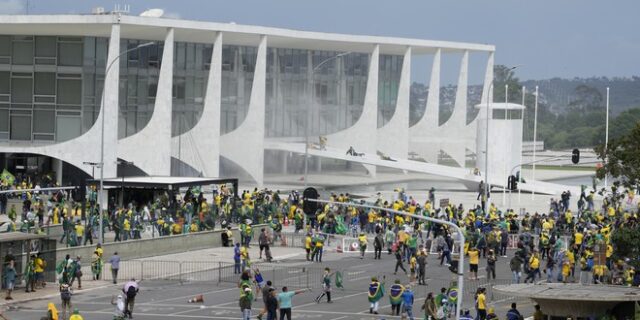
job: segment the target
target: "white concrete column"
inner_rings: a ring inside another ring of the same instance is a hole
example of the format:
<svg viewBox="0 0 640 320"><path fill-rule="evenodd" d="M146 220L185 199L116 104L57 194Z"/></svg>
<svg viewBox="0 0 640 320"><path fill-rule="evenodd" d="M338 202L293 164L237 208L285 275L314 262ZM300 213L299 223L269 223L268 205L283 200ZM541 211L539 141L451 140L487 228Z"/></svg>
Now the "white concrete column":
<svg viewBox="0 0 640 320"><path fill-rule="evenodd" d="M440 151L438 147L434 147L432 141L438 129L439 123L440 86L441 68L441 49L437 48L433 59L429 85L429 90L424 114L420 120L413 126L409 129L410 137L410 151L414 152L423 157L430 163L437 163L438 155Z"/></svg>
<svg viewBox="0 0 640 320"><path fill-rule="evenodd" d="M479 125L484 126L487 124L479 121L480 117L480 112L478 112L473 120L471 120L465 129L465 145L467 149L475 153L476 153L476 159L481 158L483 149L479 148L476 141L477 128ZM493 98L493 86L491 85L493 80L494 56L494 52L489 52L485 73L482 95L480 104L487 104L487 96ZM476 168L477 166L478 160L476 160Z"/></svg>
<svg viewBox="0 0 640 320"><path fill-rule="evenodd" d="M336 133L327 136L327 146L342 149L345 151L352 145L357 152L372 156L376 156L377 144L377 136L370 133L377 129L378 101L378 84L379 62L379 45L376 44L373 48L370 58L366 91L363 108L360 118L351 127ZM376 169L375 165L364 165L371 177L375 177Z"/></svg>
<svg viewBox="0 0 640 320"><path fill-rule="evenodd" d="M392 117L386 125L378 129L378 149L385 154L394 158L405 159L408 157L409 142L409 114L410 92L411 68L411 47L407 47L405 50L398 89L395 111Z"/></svg>
<svg viewBox="0 0 640 320"><path fill-rule="evenodd" d="M119 157L125 160L134 162L135 166L139 168L149 175L169 176L171 167L171 155L172 105L173 74L174 48L174 28L168 28L165 38L163 53L154 108L152 116L147 125L141 130L135 134L119 141L118 146L118 153Z"/></svg>
<svg viewBox="0 0 640 320"><path fill-rule="evenodd" d="M56 173L56 181L58 185L62 185L63 169L63 161L60 160L55 158L52 158L52 168Z"/></svg>
<svg viewBox="0 0 640 320"><path fill-rule="evenodd" d="M492 85L494 77L494 52L490 52L488 56L487 63L484 80L481 104L487 104L487 95L489 96L492 103L493 93L493 89L494 89Z"/></svg>
<svg viewBox="0 0 640 320"><path fill-rule="evenodd" d="M264 162L265 104L266 77L267 35L262 35L259 43L249 106L247 114L243 122L239 125L237 129L220 137L221 145L220 154L246 170L258 186L262 186L264 174Z"/></svg>
<svg viewBox="0 0 640 320"><path fill-rule="evenodd" d="M190 130L184 133L179 137L173 137L173 146L181 144L182 155L181 160L202 173L206 177L219 177L220 124L221 110L221 89L222 57L223 35L221 31L214 34L211 62L204 99L203 112L197 124ZM172 152L173 156L177 158L177 148L173 148Z"/></svg>
<svg viewBox="0 0 640 320"><path fill-rule="evenodd" d="M440 149L446 153L461 167L465 167L466 144L465 140L467 135L465 130L466 128L467 101L468 71L468 65L469 51L465 50L462 56L461 61L456 93L456 98L453 112L449 119L440 127L439 132L444 133L448 139L440 141Z"/></svg>
<svg viewBox="0 0 640 320"><path fill-rule="evenodd" d="M113 24L109 43L107 61L105 68L111 63L113 63L105 78L103 93L103 97L104 105L101 106L99 115L92 129L101 130L101 117L104 116L104 178L112 178L117 176L117 164L118 124L119 96L120 62L119 54L121 54L120 47L120 24ZM95 175L100 175L97 171Z"/></svg>

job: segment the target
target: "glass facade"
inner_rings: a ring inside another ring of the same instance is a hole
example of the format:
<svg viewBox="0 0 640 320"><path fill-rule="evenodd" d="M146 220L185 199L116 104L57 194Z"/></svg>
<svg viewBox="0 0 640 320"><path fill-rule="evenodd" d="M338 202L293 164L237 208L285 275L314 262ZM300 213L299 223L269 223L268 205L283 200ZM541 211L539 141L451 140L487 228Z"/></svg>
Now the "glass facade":
<svg viewBox="0 0 640 320"><path fill-rule="evenodd" d="M395 111L402 66L404 57L399 55L380 55L379 63L378 86L378 122L377 126L379 128L385 125L392 117Z"/></svg>
<svg viewBox="0 0 640 320"><path fill-rule="evenodd" d="M174 46L173 102L172 117L172 135L175 136L185 133L194 127L201 117L203 109L207 83L211 62L211 57L213 46L212 44L201 44L176 42Z"/></svg>
<svg viewBox="0 0 640 320"><path fill-rule="evenodd" d="M138 132L144 128L151 118L153 111L155 100L164 44L161 42L156 42L155 44L137 49L126 54L126 61L120 61L119 104L118 137L122 138L130 136ZM148 41L140 40L122 39L120 46L121 51L131 49Z"/></svg>
<svg viewBox="0 0 640 320"><path fill-rule="evenodd" d="M257 47L239 46L230 46L224 45L222 51L221 113L221 134L225 134L237 128L246 117L249 105L257 57Z"/></svg>
<svg viewBox="0 0 640 320"><path fill-rule="evenodd" d="M91 37L22 36L0 35L0 140L25 141L65 141L76 137L87 131L95 122L99 109L99 100L103 83L108 39Z"/></svg>
<svg viewBox="0 0 640 320"><path fill-rule="evenodd" d="M321 135L337 132L350 126L356 122L362 112L368 74L369 54L353 53L335 58L342 52L271 48L268 53L267 60L266 110L265 124L266 135L270 137L297 137L304 136L307 111L310 100L308 88L314 88L311 112L310 135ZM310 71L309 66L315 66Z"/></svg>
<svg viewBox="0 0 640 320"><path fill-rule="evenodd" d="M75 138L89 130L96 121L99 113L108 49L109 38L93 37L46 36L24 36L0 35L0 140L60 142ZM358 120L362 112L367 83L370 53L351 53L338 57L342 52L277 48L269 48L267 54L266 107L266 135L270 137L301 137L305 135L307 111L311 112L310 131L312 135L330 134L350 127ZM158 43L131 51L121 58L120 65L118 135L120 139L136 134L147 125L153 113L164 44ZM202 115L213 44L176 42L174 46L172 132L173 137L186 132L194 127ZM257 47L224 45L222 49L221 118L221 135L238 128L247 115L251 94L257 55ZM379 67L378 126L384 125L394 114L403 56L395 55L381 55ZM121 39L121 51L134 48L146 40Z"/></svg>

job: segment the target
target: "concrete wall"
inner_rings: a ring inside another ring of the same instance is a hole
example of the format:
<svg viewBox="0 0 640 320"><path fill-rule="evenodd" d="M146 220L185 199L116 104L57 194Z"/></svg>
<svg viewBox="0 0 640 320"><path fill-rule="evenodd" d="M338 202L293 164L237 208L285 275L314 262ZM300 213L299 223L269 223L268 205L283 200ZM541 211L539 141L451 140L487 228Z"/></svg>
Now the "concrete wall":
<svg viewBox="0 0 640 320"><path fill-rule="evenodd" d="M180 235L160 237L151 239L130 240L122 242L108 243L103 244L104 254L104 261L108 260L113 253L117 252L122 260L127 260L189 251L221 246L221 230L214 230ZM56 251L56 261L61 261L68 253L72 257L80 256L87 266L95 250L95 246L88 246L84 246L65 248L58 248ZM234 240L240 240L237 228L233 229ZM255 228L260 228L256 225Z"/></svg>

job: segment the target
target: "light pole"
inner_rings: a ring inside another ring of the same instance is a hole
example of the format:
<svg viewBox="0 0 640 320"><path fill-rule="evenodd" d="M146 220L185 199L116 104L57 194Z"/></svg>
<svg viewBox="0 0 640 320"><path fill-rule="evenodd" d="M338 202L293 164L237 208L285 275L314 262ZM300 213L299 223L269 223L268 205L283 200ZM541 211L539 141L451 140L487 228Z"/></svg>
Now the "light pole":
<svg viewBox="0 0 640 320"><path fill-rule="evenodd" d="M609 127L609 95L610 89L608 86L606 89L606 114L605 135L605 149L604 147L605 153L605 161L606 159L607 149L608 145ZM608 183L607 176L605 173L604 180L604 187L606 190Z"/></svg>
<svg viewBox="0 0 640 320"><path fill-rule="evenodd" d="M315 72L322 66L326 63L330 61L334 60L338 58L353 53L351 52L344 52L328 58L322 61L316 66L312 70L310 74L311 79L309 94L308 94L310 102L309 100L307 107L307 113L305 129L305 150L304 173L304 186L306 190L308 183L308 175L309 143L310 130L311 118L311 107L315 105Z"/></svg>
<svg viewBox="0 0 640 320"><path fill-rule="evenodd" d="M105 91L109 72L114 63L122 56L132 51L155 44L155 42L147 42L122 52L109 63L105 72L102 96L101 107L102 109L100 113L101 119L101 134L100 163L99 162L100 170L100 186L99 201L100 205L99 222L100 236L99 243L104 243L103 224L104 198L104 145L105 123L105 115L106 111L105 100ZM120 90L117 86L115 90Z"/></svg>
<svg viewBox="0 0 640 320"><path fill-rule="evenodd" d="M460 319L460 312L462 308L464 296L464 257L465 237L462 229L454 223L444 220L436 219L429 217L394 210L386 208L378 207L364 204L336 202L316 199L304 199L304 201L311 201L320 203L333 204L341 206L358 207L372 209L380 211L384 211L421 220L423 220L451 227L455 230L459 237L459 255L457 275L458 277L458 295L456 313L455 319Z"/></svg>
<svg viewBox="0 0 640 320"><path fill-rule="evenodd" d="M534 115L534 123L533 144L534 144L533 155L532 181L531 182L534 187L535 185L535 171L536 167L535 163L536 161L537 139L537 121L538 101L539 89L537 85L535 87L535 92ZM532 187L532 200L536 199L535 198L535 188Z"/></svg>

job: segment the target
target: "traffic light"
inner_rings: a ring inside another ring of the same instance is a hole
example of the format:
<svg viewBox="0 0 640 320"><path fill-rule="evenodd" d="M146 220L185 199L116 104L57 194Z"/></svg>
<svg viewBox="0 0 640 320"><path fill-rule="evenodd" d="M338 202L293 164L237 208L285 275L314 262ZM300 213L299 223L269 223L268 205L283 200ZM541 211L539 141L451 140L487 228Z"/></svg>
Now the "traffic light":
<svg viewBox="0 0 640 320"><path fill-rule="evenodd" d="M315 215L316 212L318 207L318 203L314 201L308 201L308 199L310 199L317 200L319 196L318 192L315 188L309 187L310 188L306 188L303 192L303 211L308 215Z"/></svg>
<svg viewBox="0 0 640 320"><path fill-rule="evenodd" d="M518 184L517 177L514 175L510 175L508 178L507 188L512 191L517 190L517 182Z"/></svg>
<svg viewBox="0 0 640 320"><path fill-rule="evenodd" d="M575 148L577 149L573 149L572 154L572 163L574 164L578 164L580 159L580 153L579 149Z"/></svg>

